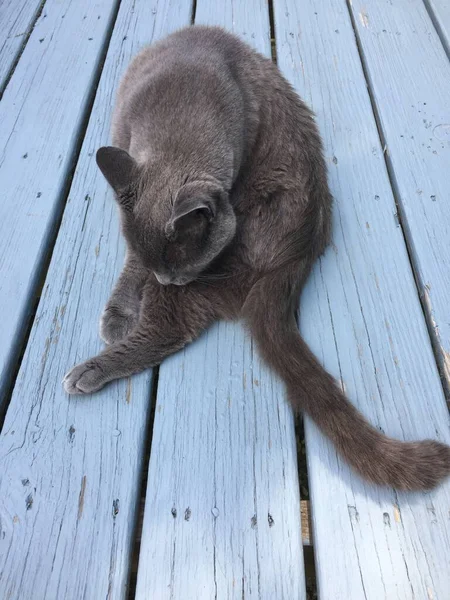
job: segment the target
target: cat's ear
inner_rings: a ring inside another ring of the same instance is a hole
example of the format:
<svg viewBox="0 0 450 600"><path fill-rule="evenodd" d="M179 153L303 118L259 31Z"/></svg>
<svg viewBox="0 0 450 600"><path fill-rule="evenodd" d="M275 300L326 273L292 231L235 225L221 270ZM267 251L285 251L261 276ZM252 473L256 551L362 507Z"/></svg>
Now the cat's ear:
<svg viewBox="0 0 450 600"><path fill-rule="evenodd" d="M183 224L189 217L189 221L195 220L196 217L203 222L213 220L217 212L218 205L225 193L222 187L218 184L207 182L195 182L185 184L178 192L173 205L170 219L167 225L167 231L172 231Z"/></svg>
<svg viewBox="0 0 450 600"><path fill-rule="evenodd" d="M98 166L108 182L117 194L119 195L129 188L136 174L137 168L137 163L126 151L115 147L101 147L96 154L96 160Z"/></svg>
<svg viewBox="0 0 450 600"><path fill-rule="evenodd" d="M174 203L171 219L174 222L188 215L195 216L196 214L204 216L211 220L215 215L215 202L207 198L195 197L184 198L182 202L178 200Z"/></svg>

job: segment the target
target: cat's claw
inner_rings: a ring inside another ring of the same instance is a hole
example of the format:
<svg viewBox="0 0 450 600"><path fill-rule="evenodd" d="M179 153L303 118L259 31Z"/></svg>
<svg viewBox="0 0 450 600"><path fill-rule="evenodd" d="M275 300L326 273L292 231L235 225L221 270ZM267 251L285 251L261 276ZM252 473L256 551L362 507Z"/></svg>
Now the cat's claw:
<svg viewBox="0 0 450 600"><path fill-rule="evenodd" d="M105 343L109 345L125 339L135 326L138 320L138 314L129 309L119 310L110 307L105 309L100 320L100 336Z"/></svg>
<svg viewBox="0 0 450 600"><path fill-rule="evenodd" d="M79 395L92 393L97 391L103 387L106 383L104 375L102 371L94 361L90 360L80 364L71 369L65 376L63 380L63 385L66 392L72 395Z"/></svg>

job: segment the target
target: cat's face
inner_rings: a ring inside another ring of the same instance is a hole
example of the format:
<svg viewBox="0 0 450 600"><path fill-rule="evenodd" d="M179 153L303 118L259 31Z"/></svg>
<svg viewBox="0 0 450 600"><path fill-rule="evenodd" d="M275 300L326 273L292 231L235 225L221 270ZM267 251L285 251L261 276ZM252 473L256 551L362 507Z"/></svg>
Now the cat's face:
<svg viewBox="0 0 450 600"><path fill-rule="evenodd" d="M142 185L138 165L128 153L122 150L110 147L100 149L97 153L97 163L108 181L115 191L121 209L123 233L128 244L139 257L144 265L155 274L158 281L162 284L184 285L196 279L233 239L236 228L236 218L226 193L217 181L190 181L170 190L160 185L153 185L151 180Z"/></svg>

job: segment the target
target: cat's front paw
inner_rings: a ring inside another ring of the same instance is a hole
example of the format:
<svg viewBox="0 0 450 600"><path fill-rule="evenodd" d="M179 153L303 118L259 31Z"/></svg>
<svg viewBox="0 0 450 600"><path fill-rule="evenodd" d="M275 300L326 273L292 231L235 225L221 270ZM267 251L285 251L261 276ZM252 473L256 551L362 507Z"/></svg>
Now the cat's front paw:
<svg viewBox="0 0 450 600"><path fill-rule="evenodd" d="M106 307L100 319L100 336L106 344L110 345L125 339L135 326L138 320L138 314L130 309L119 309L112 307Z"/></svg>
<svg viewBox="0 0 450 600"><path fill-rule="evenodd" d="M66 374L63 380L63 384L65 391L69 394L74 395L87 394L95 392L101 389L107 382L103 372L95 360L90 360L74 367Z"/></svg>

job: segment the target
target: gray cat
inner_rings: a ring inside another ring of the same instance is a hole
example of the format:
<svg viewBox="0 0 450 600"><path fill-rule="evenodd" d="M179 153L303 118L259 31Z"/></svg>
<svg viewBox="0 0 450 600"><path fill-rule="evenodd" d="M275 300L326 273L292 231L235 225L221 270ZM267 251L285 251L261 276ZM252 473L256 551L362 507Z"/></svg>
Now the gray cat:
<svg viewBox="0 0 450 600"><path fill-rule="evenodd" d="M263 357L284 381L293 410L307 412L355 470L371 481L404 489L430 489L450 473L450 447L436 441L402 442L388 438L366 422L311 353L299 333L295 318L299 294L313 265L330 240L332 199L328 187L321 142L312 114L273 64L236 38L218 28L189 27L142 51L133 61L121 83L114 112L112 134L113 146L98 149L97 164L116 194L127 251L125 266L101 318L100 333L108 347L99 355L70 370L63 383L68 394L87 394L97 391L107 383L159 364L164 358L187 345L215 320L244 318Z"/></svg>

